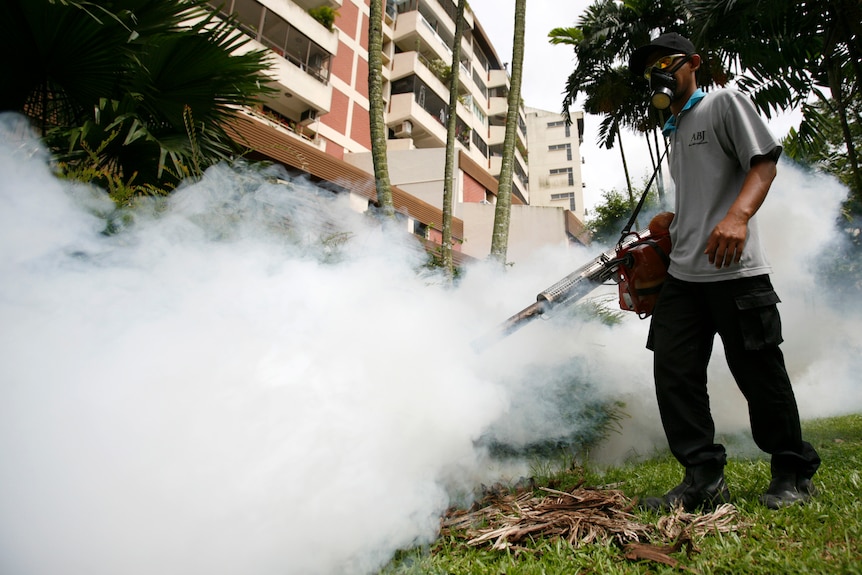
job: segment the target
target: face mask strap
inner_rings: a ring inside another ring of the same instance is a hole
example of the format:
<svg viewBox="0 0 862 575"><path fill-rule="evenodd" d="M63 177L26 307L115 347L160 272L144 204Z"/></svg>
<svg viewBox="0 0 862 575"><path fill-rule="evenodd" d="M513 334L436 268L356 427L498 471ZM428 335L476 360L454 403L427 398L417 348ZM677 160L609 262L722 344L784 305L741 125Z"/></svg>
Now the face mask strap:
<svg viewBox="0 0 862 575"><path fill-rule="evenodd" d="M680 62L671 69L665 72L671 75L676 73L682 66L690 60L693 54L686 54L680 61Z"/></svg>
<svg viewBox="0 0 862 575"><path fill-rule="evenodd" d="M649 81L652 75L657 74L668 74L672 75L681 68L681 66L690 60L693 54L682 54L677 56L683 58L672 68L665 68L661 69L656 67L655 65L649 68L647 73L645 73L645 78Z"/></svg>

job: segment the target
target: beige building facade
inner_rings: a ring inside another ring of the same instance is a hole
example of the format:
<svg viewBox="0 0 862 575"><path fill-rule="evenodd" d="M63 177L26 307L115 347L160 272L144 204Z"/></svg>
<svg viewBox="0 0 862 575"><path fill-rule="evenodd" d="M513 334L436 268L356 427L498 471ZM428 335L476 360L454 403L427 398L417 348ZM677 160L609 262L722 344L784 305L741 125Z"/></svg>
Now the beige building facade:
<svg viewBox="0 0 862 575"><path fill-rule="evenodd" d="M463 222L463 231L453 249L481 260L489 253L506 121L509 75L475 14L467 7L457 86L451 88L451 67L457 0L381 0L384 4L382 51L386 124L389 130L389 167L392 184L416 198L418 203L441 211L449 89L458 90L454 216ZM277 95L255 109L244 110L241 114L265 126L282 145L295 138L297 154L307 145L337 160L371 174L368 86L368 38L369 0L211 0L210 5L235 16L240 27L253 39L248 47L270 51L274 64L270 73ZM563 131L543 124L537 118L539 112L521 108L518 117L509 242L509 257L525 257L533 250L546 245L589 241L584 234L580 171L574 163L557 162L563 157L579 158L577 143L582 122L574 127L575 136L558 145L570 144L567 152L540 149L533 157L536 147L552 146ZM429 241L440 241L440 230L423 208L424 220L405 212L407 229ZM575 183L568 185L569 179L549 171L571 168ZM257 150L264 158L285 157L281 152ZM359 196L356 209L364 209L372 199ZM302 157L291 160L295 168L304 170ZM319 17L328 12L332 25ZM539 169L539 183L530 175ZM316 154L306 153L306 157L320 159Z"/></svg>
<svg viewBox="0 0 862 575"><path fill-rule="evenodd" d="M570 125L561 114L529 107L525 110L530 154L530 171L531 205L561 207L570 211L583 222L585 216L584 209L580 146L583 140L584 117L583 112L573 112Z"/></svg>

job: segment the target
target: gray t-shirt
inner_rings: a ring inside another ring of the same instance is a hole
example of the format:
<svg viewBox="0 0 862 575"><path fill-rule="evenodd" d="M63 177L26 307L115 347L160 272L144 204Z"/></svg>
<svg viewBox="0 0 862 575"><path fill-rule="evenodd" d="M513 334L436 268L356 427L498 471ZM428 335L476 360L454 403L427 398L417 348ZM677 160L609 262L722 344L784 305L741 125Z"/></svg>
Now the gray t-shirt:
<svg viewBox="0 0 862 575"><path fill-rule="evenodd" d="M697 91L682 111L665 126L665 134L670 136L671 175L675 184L675 217L670 228L672 249L669 273L682 280L694 282L721 281L770 273L771 269L761 245L756 218L751 218L748 225L748 235L740 263L717 269L704 253L708 237L714 228L724 217L738 195L754 156L767 156L777 161L782 149L747 97L733 90L721 89L706 94Z"/></svg>

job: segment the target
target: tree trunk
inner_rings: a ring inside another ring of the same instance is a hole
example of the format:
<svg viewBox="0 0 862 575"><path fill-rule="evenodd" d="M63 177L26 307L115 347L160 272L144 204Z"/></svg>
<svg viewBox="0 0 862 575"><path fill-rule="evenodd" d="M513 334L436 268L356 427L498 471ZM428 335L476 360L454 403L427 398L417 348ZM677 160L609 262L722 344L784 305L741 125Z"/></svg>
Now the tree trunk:
<svg viewBox="0 0 862 575"><path fill-rule="evenodd" d="M860 63L853 59L859 57L856 47L855 39L848 29L844 16L847 12L847 6L838 6L835 1L829 4L831 18L839 24L833 34L827 37L827 43L824 48L825 62L828 82L833 98L837 105L837 109L843 136L847 150L848 161L853 176L852 181L851 194L857 202L862 202L862 174L860 170L857 152L850 128L847 115L848 99L845 99L843 86L846 80L842 69L834 60L832 56L835 44L842 44L846 48L856 74L856 89L859 89L859 71ZM853 82L850 78L850 90L852 99Z"/></svg>
<svg viewBox="0 0 862 575"><path fill-rule="evenodd" d="M862 174L860 171L857 154L852 135L847 115L847 108L848 106L844 97L842 83L836 79L837 74L830 71L828 74L834 101L835 101L841 127L842 133L847 150L848 161L853 176L852 181L851 194L857 202L862 202Z"/></svg>
<svg viewBox="0 0 862 575"><path fill-rule="evenodd" d="M614 124L614 129L617 134L617 140L619 143L620 152L626 181L630 208L633 212L637 204L635 200L631 182L626 158L622 141L619 123L615 121ZM637 218L634 225L636 229L640 229Z"/></svg>
<svg viewBox="0 0 862 575"><path fill-rule="evenodd" d="M490 256L502 265L506 265L508 237L511 211L512 180L514 173L514 160L515 144L521 97L521 84L524 50L525 14L526 0L516 0L514 25L512 67L507 105L508 105L504 144L495 215Z"/></svg>
<svg viewBox="0 0 862 575"><path fill-rule="evenodd" d="M370 132L373 164L377 195L377 202L384 216L393 217L395 213L388 170L387 149L387 129L384 119L383 81L382 74L382 38L383 6L384 0L371 0L370 5L369 24L368 73Z"/></svg>
<svg viewBox="0 0 862 575"><path fill-rule="evenodd" d="M465 25L464 12L466 0L459 0L456 17L456 23L451 64L447 126L446 158L445 162L442 222L442 265L447 275L450 279L454 277L454 266L452 248L452 230L455 148L457 124L457 105L458 101L461 42Z"/></svg>

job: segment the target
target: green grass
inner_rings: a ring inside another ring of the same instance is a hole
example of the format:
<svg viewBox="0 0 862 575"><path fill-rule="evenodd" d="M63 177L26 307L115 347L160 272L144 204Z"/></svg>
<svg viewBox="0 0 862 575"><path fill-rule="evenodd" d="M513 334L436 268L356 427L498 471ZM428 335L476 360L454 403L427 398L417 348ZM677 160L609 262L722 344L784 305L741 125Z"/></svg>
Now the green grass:
<svg viewBox="0 0 862 575"><path fill-rule="evenodd" d="M805 422L803 426L805 437L820 453L823 463L814 481L821 494L806 504L775 511L763 507L758 500L769 482L769 463L766 457L730 460L725 474L741 520L748 525L736 533L712 534L695 540L699 552L687 558L684 551L673 555L685 568L698 573L797 574L862 574L862 414ZM387 575L470 575L635 574L680 573L682 569L648 561L628 561L616 545L591 545L575 548L558 540L537 539L522 551L497 551L466 546L460 539L441 538L430 547L403 551L380 573ZM583 479L592 486L612 485L632 497L661 494L678 483L682 473L677 463L667 455L643 462L604 470L579 469L536 478L541 485L551 482L563 490ZM660 515L644 511L634 511L641 523L655 523Z"/></svg>

